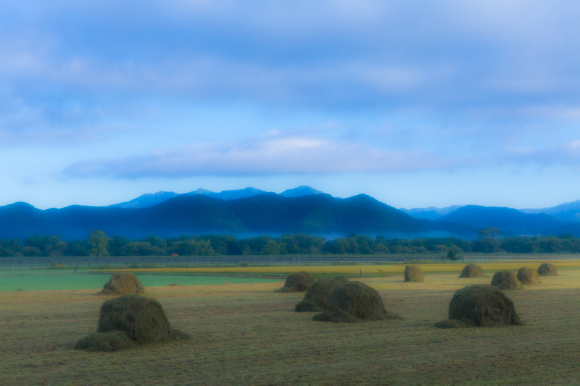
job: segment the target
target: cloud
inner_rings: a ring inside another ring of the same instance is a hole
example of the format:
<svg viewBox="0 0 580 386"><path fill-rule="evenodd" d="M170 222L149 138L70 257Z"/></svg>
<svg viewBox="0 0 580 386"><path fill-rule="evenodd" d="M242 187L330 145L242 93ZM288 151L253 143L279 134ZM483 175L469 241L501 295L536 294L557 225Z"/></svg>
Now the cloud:
<svg viewBox="0 0 580 386"><path fill-rule="evenodd" d="M578 139L559 144L552 143L542 147L522 147L511 149L511 152L506 157L509 162L513 162L519 164L523 164L530 163L542 166L557 165L563 165L570 166L580 171L580 139Z"/></svg>
<svg viewBox="0 0 580 386"><path fill-rule="evenodd" d="M281 137L276 135L258 138L254 141L241 143L211 143L162 151L156 150L146 155L111 159L99 159L75 162L63 170L64 175L74 178L93 177L108 177L124 179L146 178L150 177L175 178L198 176L240 176L263 175L328 174L336 174L354 172L397 172L427 170L459 166L457 161L417 151L411 152L387 151L357 144L340 143L313 137Z"/></svg>

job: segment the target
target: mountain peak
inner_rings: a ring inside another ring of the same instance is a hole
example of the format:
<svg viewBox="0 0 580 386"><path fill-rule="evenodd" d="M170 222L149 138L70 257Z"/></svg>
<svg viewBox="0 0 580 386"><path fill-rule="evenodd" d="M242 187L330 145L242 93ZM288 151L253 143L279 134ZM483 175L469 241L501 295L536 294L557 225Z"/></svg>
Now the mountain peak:
<svg viewBox="0 0 580 386"><path fill-rule="evenodd" d="M308 195L318 194L322 194L324 193L311 187L306 185L302 185L297 187L293 189L289 189L281 193L280 195L286 197L298 197Z"/></svg>

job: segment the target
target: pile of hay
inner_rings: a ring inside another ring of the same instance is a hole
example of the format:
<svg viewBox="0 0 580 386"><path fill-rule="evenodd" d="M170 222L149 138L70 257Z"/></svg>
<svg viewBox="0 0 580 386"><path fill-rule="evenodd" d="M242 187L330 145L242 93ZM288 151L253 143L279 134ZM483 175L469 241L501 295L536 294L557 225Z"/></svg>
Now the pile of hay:
<svg viewBox="0 0 580 386"><path fill-rule="evenodd" d="M334 322L346 322L350 323L365 320L382 320L399 318L398 316L391 314L386 311L381 297L377 291L363 283L359 282L350 282L336 288L331 295L326 310L319 314L314 315L313 320L317 321Z"/></svg>
<svg viewBox="0 0 580 386"><path fill-rule="evenodd" d="M420 268L416 266L406 266L404 273L404 281L407 282L423 282L424 280L422 273Z"/></svg>
<svg viewBox="0 0 580 386"><path fill-rule="evenodd" d="M115 273L105 285L98 295L119 295L136 294L140 294L144 293L144 288L135 275L131 273Z"/></svg>
<svg viewBox="0 0 580 386"><path fill-rule="evenodd" d="M295 312L319 312L324 311L327 307L329 299L334 290L345 283L342 282L335 279L318 279L308 290L303 300L295 306Z"/></svg>
<svg viewBox="0 0 580 386"><path fill-rule="evenodd" d="M485 277L485 276L482 269L479 265L473 264L467 264L463 269L461 274L458 278L480 278Z"/></svg>
<svg viewBox="0 0 580 386"><path fill-rule="evenodd" d="M275 290L274 292L282 293L297 292L305 292L313 285L315 281L311 275L308 272L303 271L299 272L293 273L288 276L284 285L281 289Z"/></svg>
<svg viewBox="0 0 580 386"><path fill-rule="evenodd" d="M541 284L541 281L540 281L538 272L532 269L528 268L524 266L524 267L520 268L517 273L517 279L524 285L532 285Z"/></svg>
<svg viewBox="0 0 580 386"><path fill-rule="evenodd" d="M344 284L349 282L349 279L345 276L337 276L333 279L339 281Z"/></svg>
<svg viewBox="0 0 580 386"><path fill-rule="evenodd" d="M101 307L97 333L91 334L77 342L75 349L82 349L92 351L116 351L144 344L174 341L188 338L187 336L171 328L161 305L156 300L138 295L126 295L105 301Z"/></svg>
<svg viewBox="0 0 580 386"><path fill-rule="evenodd" d="M456 291L450 303L448 317L450 318L435 325L440 328L458 328L474 326L475 327L490 327L510 325L521 325L520 319L516 312L513 302L499 289L490 285L472 285Z"/></svg>
<svg viewBox="0 0 580 386"><path fill-rule="evenodd" d="M498 288L502 290L506 290L523 289L522 283L518 279L516 275L513 271L507 270L496 272L492 278L491 285Z"/></svg>
<svg viewBox="0 0 580 386"><path fill-rule="evenodd" d="M544 263L539 266L539 267L537 271L540 276L558 276L556 266L553 265L548 263Z"/></svg>

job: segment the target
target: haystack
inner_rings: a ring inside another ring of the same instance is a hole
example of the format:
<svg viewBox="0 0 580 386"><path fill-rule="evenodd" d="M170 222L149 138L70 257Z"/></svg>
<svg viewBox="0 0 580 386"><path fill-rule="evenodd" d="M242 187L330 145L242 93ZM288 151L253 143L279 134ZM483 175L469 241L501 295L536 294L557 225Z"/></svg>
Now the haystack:
<svg viewBox="0 0 580 386"><path fill-rule="evenodd" d="M92 351L115 351L131 347L135 345L141 345L151 343L156 343L187 339L187 336L171 328L161 305L156 300L138 295L126 295L105 301L101 307L99 320L96 334L92 334L78 341L75 349L86 349Z"/></svg>
<svg viewBox="0 0 580 386"><path fill-rule="evenodd" d="M333 291L338 287L346 283L344 283L335 279L318 279L308 290L303 300L295 306L295 312L319 312L324 311L327 307L329 299Z"/></svg>
<svg viewBox="0 0 580 386"><path fill-rule="evenodd" d="M485 276L482 269L479 265L473 264L467 264L463 269L461 274L458 278L480 278L485 277Z"/></svg>
<svg viewBox="0 0 580 386"><path fill-rule="evenodd" d="M491 285L498 288L502 290L506 290L523 289L522 283L518 279L516 275L513 271L508 270L504 270L495 273L491 281Z"/></svg>
<svg viewBox="0 0 580 386"><path fill-rule="evenodd" d="M136 343L128 337L126 333L122 331L110 331L108 332L91 334L86 337L79 340L74 348L77 350L100 351L105 352L113 352L135 347Z"/></svg>
<svg viewBox="0 0 580 386"><path fill-rule="evenodd" d="M349 282L350 280L345 276L337 276L333 279L339 281L344 284Z"/></svg>
<svg viewBox="0 0 580 386"><path fill-rule="evenodd" d="M404 273L404 281L407 282L423 282L424 280L422 273L420 268L416 266L406 266Z"/></svg>
<svg viewBox="0 0 580 386"><path fill-rule="evenodd" d="M481 327L489 327L511 325L520 325L520 319L516 312L513 302L499 289L490 285L472 285L456 291L450 303L448 315L449 319L436 324L437 327L442 328Z"/></svg>
<svg viewBox="0 0 580 386"><path fill-rule="evenodd" d="M336 322L347 322L351 323L363 320L381 320L398 318L398 316L391 314L386 311L381 297L377 291L363 283L354 281L347 283L336 288L332 293L329 300L327 308L324 312L314 315L313 320L317 321Z"/></svg>
<svg viewBox="0 0 580 386"><path fill-rule="evenodd" d="M541 284L541 282L539 278L539 275L537 271L530 268L528 268L524 266L524 267L520 268L517 273L517 279L524 285L534 285Z"/></svg>
<svg viewBox="0 0 580 386"><path fill-rule="evenodd" d="M544 263L539 266L539 267L537 271L540 277L541 276L558 276L556 266L553 265L548 263Z"/></svg>
<svg viewBox="0 0 580 386"><path fill-rule="evenodd" d="M304 271L293 273L288 276L284 285L281 289L275 290L274 292L284 293L293 292L305 292L313 285L315 281L313 277L309 273Z"/></svg>
<svg viewBox="0 0 580 386"><path fill-rule="evenodd" d="M144 293L144 288L135 275L131 273L115 273L105 285L98 295L119 295L136 294L140 294Z"/></svg>

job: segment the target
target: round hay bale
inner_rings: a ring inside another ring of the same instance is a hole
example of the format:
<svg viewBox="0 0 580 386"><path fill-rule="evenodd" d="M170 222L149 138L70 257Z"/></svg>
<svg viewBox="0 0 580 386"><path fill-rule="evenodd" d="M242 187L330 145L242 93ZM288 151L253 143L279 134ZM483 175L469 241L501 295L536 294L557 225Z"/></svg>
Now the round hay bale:
<svg viewBox="0 0 580 386"><path fill-rule="evenodd" d="M144 288L135 275L131 273L115 273L105 285L98 295L119 295L136 294L140 294L144 293Z"/></svg>
<svg viewBox="0 0 580 386"><path fill-rule="evenodd" d="M406 266L404 273L404 281L407 282L423 282L424 280L422 273L420 268L416 266Z"/></svg>
<svg viewBox="0 0 580 386"><path fill-rule="evenodd" d="M537 271L540 277L541 276L558 276L556 266L553 265L548 263L544 263L539 266L539 267Z"/></svg>
<svg viewBox="0 0 580 386"><path fill-rule="evenodd" d="M524 267L520 268L517 273L517 279L524 285L534 285L541 284L541 282L539 278L539 275L537 271L530 268L528 268L524 266Z"/></svg>
<svg viewBox="0 0 580 386"><path fill-rule="evenodd" d="M313 316L313 320L317 321L334 322L356 322L362 320L381 320L398 318L396 315L390 314L386 311L381 297L376 290L363 283L354 281L337 287L331 294L328 304L327 309L321 313Z"/></svg>
<svg viewBox="0 0 580 386"><path fill-rule="evenodd" d="M163 342L171 341L183 337L179 332L175 332L171 327L167 319L160 303L153 299L138 295L125 295L120 297L107 300L103 304L100 311L100 316L98 324L97 332L122 331L126 333L128 337L139 344Z"/></svg>
<svg viewBox="0 0 580 386"><path fill-rule="evenodd" d="M513 271L507 270L496 272L492 278L491 285L498 288L502 290L508 290L523 289L522 283L518 279L516 275Z"/></svg>
<svg viewBox="0 0 580 386"><path fill-rule="evenodd" d="M473 264L467 264L463 269L461 274L458 278L480 278L485 277L485 276L482 269L479 265Z"/></svg>
<svg viewBox="0 0 580 386"><path fill-rule="evenodd" d="M337 276L333 279L339 281L344 284L349 282L350 280L345 276Z"/></svg>
<svg viewBox="0 0 580 386"><path fill-rule="evenodd" d="M330 296L336 288L344 284L344 283L335 279L318 279L308 290L303 300L295 306L295 312L319 312L324 311L327 307Z"/></svg>
<svg viewBox="0 0 580 386"><path fill-rule="evenodd" d="M313 277L309 273L304 271L293 273L288 276L284 285L281 289L275 290L274 292L282 293L297 292L305 292L313 285L315 281Z"/></svg>
<svg viewBox="0 0 580 386"><path fill-rule="evenodd" d="M126 333L122 331L110 331L102 333L93 333L78 341L74 350L100 351L105 352L112 352L131 348L136 346L136 343L128 337Z"/></svg>
<svg viewBox="0 0 580 386"><path fill-rule="evenodd" d="M489 327L511 325L521 325L520 319L516 312L513 302L499 289L490 285L472 285L456 291L450 303L449 308L448 320L437 323L436 326L440 328L460 328L469 326L480 327Z"/></svg>

